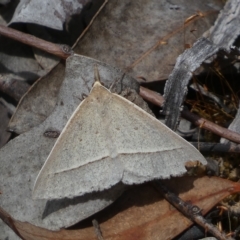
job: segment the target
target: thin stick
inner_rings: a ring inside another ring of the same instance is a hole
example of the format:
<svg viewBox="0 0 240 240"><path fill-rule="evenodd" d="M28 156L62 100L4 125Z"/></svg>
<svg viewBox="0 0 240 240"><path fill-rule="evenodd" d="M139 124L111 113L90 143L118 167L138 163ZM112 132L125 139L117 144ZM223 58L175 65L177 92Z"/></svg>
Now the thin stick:
<svg viewBox="0 0 240 240"><path fill-rule="evenodd" d="M201 226L208 232L210 233L218 239L221 240L234 240L233 238L229 237L228 237L223 233L222 233L213 225L205 220L201 213L201 209L197 206L191 204L187 202L185 202L176 195L168 190L162 183L161 181L156 181L154 184L158 191L161 192L166 200L175 207L184 215L191 220Z"/></svg>
<svg viewBox="0 0 240 240"><path fill-rule="evenodd" d="M10 38L28 45L39 49L52 54L63 59L67 59L73 52L69 46L68 45L60 44L55 44L41 39L29 34L24 33L15 29L4 26L0 24L0 35Z"/></svg>
<svg viewBox="0 0 240 240"><path fill-rule="evenodd" d="M184 110L181 112L181 116L186 119L190 121L196 125L202 128L210 131L217 135L237 143L240 143L240 134L237 133L222 127L206 119L202 118L197 115L190 112L191 111ZM140 87L140 94L144 99L149 101L161 107L164 101L164 98L157 93L151 90L147 89L143 87Z"/></svg>
<svg viewBox="0 0 240 240"><path fill-rule="evenodd" d="M66 59L71 55L74 53L72 49L77 45L79 41L82 37L88 30L98 15L108 2L108 0L105 0L86 28L77 40L72 48L70 46L63 44L55 44L41 39L36 37L11 28L5 26L0 24L0 35L1 35L23 43L28 45L39 49L52 54L62 59Z"/></svg>

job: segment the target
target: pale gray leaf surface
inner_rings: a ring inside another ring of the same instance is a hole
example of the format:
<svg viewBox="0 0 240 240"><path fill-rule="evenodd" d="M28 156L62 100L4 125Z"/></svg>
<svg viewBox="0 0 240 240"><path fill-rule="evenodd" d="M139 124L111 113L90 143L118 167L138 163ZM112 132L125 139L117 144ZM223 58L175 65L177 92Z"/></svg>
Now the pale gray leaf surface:
<svg viewBox="0 0 240 240"><path fill-rule="evenodd" d="M84 5L90 1L86 0L60 0L62 1L54 0L49 1L45 0L40 1L36 0L21 0L18 6L10 23L24 22L25 23L33 23L45 26L51 28L59 30L63 30L63 25L65 21L73 15L80 13Z"/></svg>
<svg viewBox="0 0 240 240"><path fill-rule="evenodd" d="M80 104L71 117L60 135L43 167L40 172L35 184L33 198L56 199L67 197L71 198L89 193L108 189L121 182L128 185L137 184L156 179L165 179L174 176L181 176L186 172L185 163L189 161L199 161L205 164L206 160L195 148L168 128L154 117L150 115L134 104L120 96L109 91L98 82L96 81L89 96ZM74 179L80 179L77 183Z"/></svg>
<svg viewBox="0 0 240 240"><path fill-rule="evenodd" d="M75 109L81 101L82 94L88 94L94 82L94 65L98 63L98 68L101 74L101 80L105 85L109 87L114 79L123 80L116 84L116 89L120 90L128 86L136 89L138 85L135 80L128 76L123 74L120 69L116 69L93 59L75 55L69 58L67 61L66 75L61 87L58 98L56 107L49 117L43 123L36 127L12 140L0 150L0 189L1 191L0 206L4 209L16 219L22 221L26 221L38 226L52 230L56 230L65 227L69 226L85 218L102 209L114 201L122 191L122 186L120 185L115 189L98 194L84 196L83 198L61 199L57 201L49 202L45 200L33 200L32 195L33 185L38 174L57 138L44 137L44 133L50 129L61 132L63 128ZM8 235L8 229L5 224L0 223L0 238L5 239Z"/></svg>
<svg viewBox="0 0 240 240"><path fill-rule="evenodd" d="M200 39L195 43L191 49L187 50L181 55L178 57L177 62L165 85L164 94L165 99L164 110L166 114L166 125L172 129L176 129L177 124L180 114L181 110L181 106L184 100L185 96L187 92L187 87L188 83L192 76L192 72L193 72L198 68L200 64L211 56L215 54L219 49L229 50L230 46L239 35L240 33L239 25L240 23L240 2L237 0L228 0L224 8L219 15L213 27L206 33L204 37Z"/></svg>
<svg viewBox="0 0 240 240"><path fill-rule="evenodd" d="M106 5L90 28L82 38L74 49L76 53L92 57L125 70L134 77L140 76L144 77L149 81L161 79L166 79L172 70L176 59L179 54L183 52L185 43L192 45L213 23L218 11L222 8L222 1L201 1L175 0L171 1L163 0L141 0L137 1L125 0L124 1L110 0ZM200 10L204 17L198 17L184 25L184 21L191 16L196 14ZM193 34L190 32L193 28L198 30Z"/></svg>
<svg viewBox="0 0 240 240"><path fill-rule="evenodd" d="M23 240L17 235L16 234L16 233L10 229L0 218L0 231L1 229L0 235L1 239L8 240L8 239L11 240Z"/></svg>

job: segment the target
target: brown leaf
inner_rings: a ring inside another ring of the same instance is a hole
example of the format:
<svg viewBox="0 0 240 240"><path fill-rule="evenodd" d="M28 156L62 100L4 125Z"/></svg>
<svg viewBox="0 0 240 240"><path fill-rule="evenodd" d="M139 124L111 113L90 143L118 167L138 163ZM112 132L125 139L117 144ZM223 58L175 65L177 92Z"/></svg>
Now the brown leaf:
<svg viewBox="0 0 240 240"><path fill-rule="evenodd" d="M44 121L48 117L55 107L58 95L62 82L64 78L64 64L60 62L56 67L45 76L37 80L21 100L18 105L17 111L15 112L10 121L8 128L15 132L19 134L24 132Z"/></svg>
<svg viewBox="0 0 240 240"><path fill-rule="evenodd" d="M0 217L6 221L11 228L26 240L55 239L67 240L71 239L86 240L90 240L97 239L95 234L94 229L91 225L91 219L97 219L99 223L104 239L109 240L124 240L137 239L141 240L164 239L171 239L180 233L192 224L190 220L186 218L166 201L164 200L151 184L143 184L145 185L135 186L127 191L112 205L103 211L95 215L89 220L78 225L82 229L74 230L63 230L55 232L36 227L28 223L24 223L10 218L5 211L0 210ZM240 184L216 177L206 177L198 178L184 177L182 178L174 178L170 180L165 180L164 183L184 200L189 201L201 208L203 214L207 213L211 208L228 195L240 191Z"/></svg>
<svg viewBox="0 0 240 240"><path fill-rule="evenodd" d="M146 0L132 1L128 0L122 1L110 0L106 5L87 32L82 37L77 45L74 49L75 53L95 58L101 61L108 63L121 69L126 69L135 78L139 76L143 77L150 81L162 79L166 79L172 70L178 55L183 52L186 44L191 46L213 23L219 11L224 4L220 1L215 1L210 4L203 4L199 1L190 2L185 0L180 2L178 1L172 2L155 0L150 1Z"/></svg>

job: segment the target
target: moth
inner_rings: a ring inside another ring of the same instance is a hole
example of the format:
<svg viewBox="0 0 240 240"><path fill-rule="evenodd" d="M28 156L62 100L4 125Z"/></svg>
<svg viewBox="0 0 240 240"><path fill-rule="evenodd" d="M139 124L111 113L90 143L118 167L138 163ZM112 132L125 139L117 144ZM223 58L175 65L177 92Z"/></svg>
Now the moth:
<svg viewBox="0 0 240 240"><path fill-rule="evenodd" d="M172 176L180 176L186 172L185 163L189 161L198 161L206 165L206 161L202 154L186 141L171 130L158 120L128 100L116 94L112 93L107 89L98 81L96 81L88 97L82 101L70 118L60 135L49 155L36 180L33 192L33 197L43 199L58 199L66 197L71 198L89 193L108 189L120 182L128 185L139 184L147 181L170 178Z"/></svg>

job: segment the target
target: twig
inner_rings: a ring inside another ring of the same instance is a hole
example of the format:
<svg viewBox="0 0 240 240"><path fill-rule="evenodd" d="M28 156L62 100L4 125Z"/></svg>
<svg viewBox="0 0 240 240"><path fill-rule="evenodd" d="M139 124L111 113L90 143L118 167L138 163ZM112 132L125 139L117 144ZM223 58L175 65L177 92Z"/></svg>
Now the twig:
<svg viewBox="0 0 240 240"><path fill-rule="evenodd" d="M228 144L217 143L199 142L189 142L200 151L203 152L222 152L226 153L227 152L236 153L240 153L240 146L239 144L227 143Z"/></svg>
<svg viewBox="0 0 240 240"><path fill-rule="evenodd" d="M227 238L225 234L220 232L215 226L205 220L201 213L201 209L198 207L187 202L185 202L173 193L168 190L162 183L161 181L156 181L154 184L158 191L160 191L168 202L174 206L184 215L202 227L218 239L221 240L235 240L232 238L228 237Z"/></svg>
<svg viewBox="0 0 240 240"><path fill-rule="evenodd" d="M186 119L190 121L196 125L202 128L210 131L217 135L237 143L240 143L240 134L239 134L228 129L222 127L206 119L202 118L195 114L194 114L187 110L184 110L181 112L181 116ZM161 107L163 105L164 99L164 98L157 93L151 90L144 88L145 87L140 87L140 94L144 99L149 101Z"/></svg>
<svg viewBox="0 0 240 240"><path fill-rule="evenodd" d="M98 240L104 240L104 238L103 238L101 230L99 225L96 219L93 219L92 222L96 235Z"/></svg>
<svg viewBox="0 0 240 240"><path fill-rule="evenodd" d="M52 54L63 59L67 59L73 52L69 46L68 45L60 44L55 44L41 39L29 34L24 33L15 29L4 26L0 24L0 35L10 38L28 45L39 49Z"/></svg>
<svg viewBox="0 0 240 240"><path fill-rule="evenodd" d="M183 110L181 114L182 117L190 121L196 125L201 127L214 133L217 135L218 135L231 141L238 143L240 143L240 135L237 133L230 130L217 125L218 124L215 124L206 119L202 118L197 115L185 110Z"/></svg>

